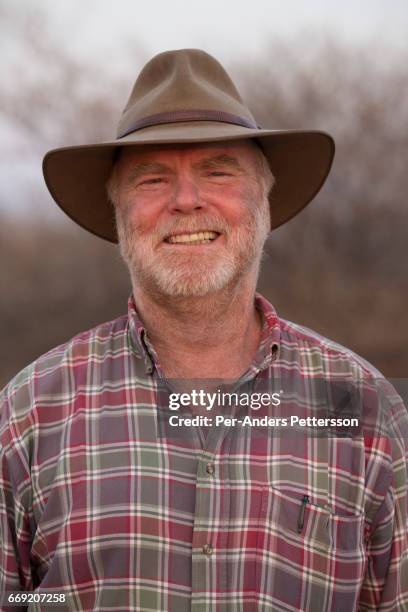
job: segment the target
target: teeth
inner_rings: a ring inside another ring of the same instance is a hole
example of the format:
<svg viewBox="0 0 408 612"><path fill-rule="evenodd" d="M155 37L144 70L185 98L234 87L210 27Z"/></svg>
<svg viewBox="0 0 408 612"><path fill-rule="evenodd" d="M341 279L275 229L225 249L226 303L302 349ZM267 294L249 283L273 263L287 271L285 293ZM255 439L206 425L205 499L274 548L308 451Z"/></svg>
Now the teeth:
<svg viewBox="0 0 408 612"><path fill-rule="evenodd" d="M182 234L170 237L166 240L170 243L187 243L196 242L205 243L209 242L217 237L217 233L210 231L206 231L202 232L187 234Z"/></svg>

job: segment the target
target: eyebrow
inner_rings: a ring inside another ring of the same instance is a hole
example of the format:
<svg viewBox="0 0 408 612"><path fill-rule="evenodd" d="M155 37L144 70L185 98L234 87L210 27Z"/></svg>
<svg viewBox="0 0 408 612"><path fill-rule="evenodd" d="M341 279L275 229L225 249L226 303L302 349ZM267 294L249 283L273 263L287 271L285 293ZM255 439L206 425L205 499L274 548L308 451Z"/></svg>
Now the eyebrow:
<svg viewBox="0 0 408 612"><path fill-rule="evenodd" d="M158 173L163 174L171 174L172 172L170 168L164 164L157 162L144 162L146 163L141 163L132 168L132 170L126 180L127 184L129 184L141 176L148 174L154 174Z"/></svg>
<svg viewBox="0 0 408 612"><path fill-rule="evenodd" d="M235 157L225 154L221 154L203 159L192 166L196 169L208 170L217 168L221 166L228 166L240 172L244 172L244 168L240 165L238 161Z"/></svg>

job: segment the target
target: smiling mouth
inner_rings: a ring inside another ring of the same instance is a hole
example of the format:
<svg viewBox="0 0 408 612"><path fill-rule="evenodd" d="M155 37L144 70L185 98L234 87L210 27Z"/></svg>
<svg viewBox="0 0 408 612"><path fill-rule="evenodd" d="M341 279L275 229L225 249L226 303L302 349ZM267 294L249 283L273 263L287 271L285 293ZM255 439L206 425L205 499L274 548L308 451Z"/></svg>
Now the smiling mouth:
<svg viewBox="0 0 408 612"><path fill-rule="evenodd" d="M206 244L210 243L216 239L220 234L217 232L205 230L193 233L185 233L173 235L166 238L164 242L171 244L184 244L193 245Z"/></svg>

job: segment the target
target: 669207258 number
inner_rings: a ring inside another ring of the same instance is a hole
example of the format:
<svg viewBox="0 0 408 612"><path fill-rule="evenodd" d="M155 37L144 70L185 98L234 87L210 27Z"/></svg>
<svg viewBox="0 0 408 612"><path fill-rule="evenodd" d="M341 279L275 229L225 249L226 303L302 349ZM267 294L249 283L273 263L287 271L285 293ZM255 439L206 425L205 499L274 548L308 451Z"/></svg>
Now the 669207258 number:
<svg viewBox="0 0 408 612"><path fill-rule="evenodd" d="M2 603L15 604L45 603L52 604L66 603L66 593L50 592L24 592L16 591L7 593L2 597L0 598Z"/></svg>

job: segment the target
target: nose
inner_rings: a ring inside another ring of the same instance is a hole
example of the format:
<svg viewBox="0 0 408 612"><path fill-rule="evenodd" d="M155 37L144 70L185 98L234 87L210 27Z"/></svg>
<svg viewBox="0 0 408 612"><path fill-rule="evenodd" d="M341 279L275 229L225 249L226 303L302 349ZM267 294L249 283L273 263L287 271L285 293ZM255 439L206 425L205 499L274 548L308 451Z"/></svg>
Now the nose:
<svg viewBox="0 0 408 612"><path fill-rule="evenodd" d="M202 208L202 203L200 199L199 189L195 182L193 177L187 173L183 173L178 175L175 185L174 195L170 207L173 213L175 212L187 214L191 212Z"/></svg>

